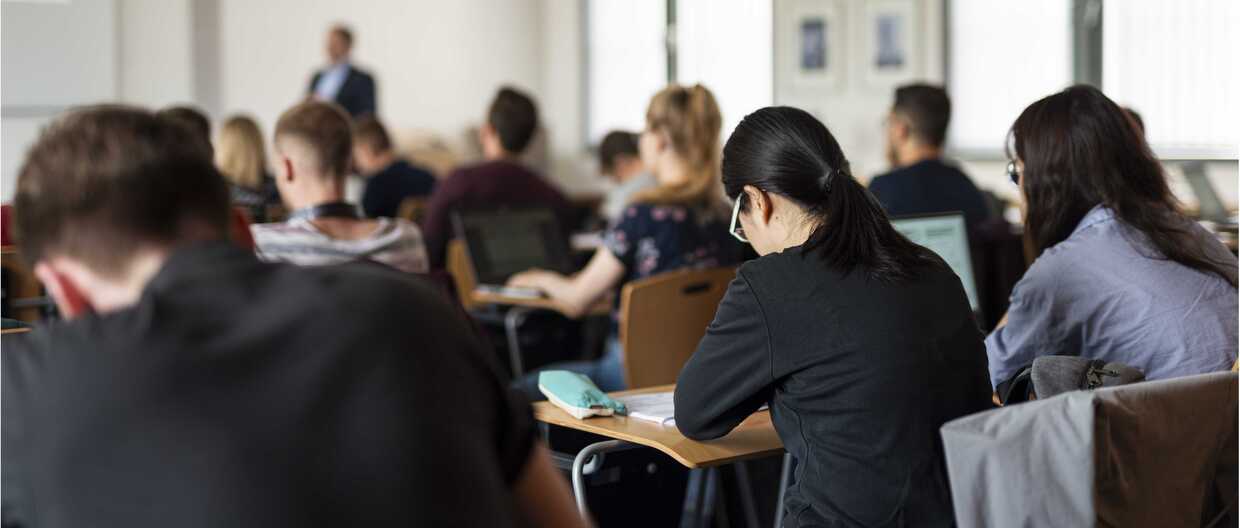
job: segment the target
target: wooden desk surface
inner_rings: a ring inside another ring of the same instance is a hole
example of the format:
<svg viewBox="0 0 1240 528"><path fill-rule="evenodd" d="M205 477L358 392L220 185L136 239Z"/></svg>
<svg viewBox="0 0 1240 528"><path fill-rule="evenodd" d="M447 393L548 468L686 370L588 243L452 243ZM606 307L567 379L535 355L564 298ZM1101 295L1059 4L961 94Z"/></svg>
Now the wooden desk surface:
<svg viewBox="0 0 1240 528"><path fill-rule="evenodd" d="M4 335L17 334L25 333L31 331L31 328L11 328L9 329L4 329L0 330L0 335Z"/></svg>
<svg viewBox="0 0 1240 528"><path fill-rule="evenodd" d="M746 459L776 455L783 452L783 446L771 423L769 411L760 411L751 416L725 437L709 441L697 441L686 438L673 426L665 426L651 422L621 416L595 417L579 420L548 402L535 402L533 406L535 418L539 421L553 425L584 431L657 449L670 456L688 468L710 467ZM668 391L674 390L673 384L636 390L610 393L615 396Z"/></svg>
<svg viewBox="0 0 1240 528"><path fill-rule="evenodd" d="M556 301L546 298L512 297L487 291L472 290L470 297L472 302L476 304L487 304L509 306L516 306L545 309L563 313L567 311ZM591 316L600 315L609 315L611 308L611 296L595 304L585 315Z"/></svg>

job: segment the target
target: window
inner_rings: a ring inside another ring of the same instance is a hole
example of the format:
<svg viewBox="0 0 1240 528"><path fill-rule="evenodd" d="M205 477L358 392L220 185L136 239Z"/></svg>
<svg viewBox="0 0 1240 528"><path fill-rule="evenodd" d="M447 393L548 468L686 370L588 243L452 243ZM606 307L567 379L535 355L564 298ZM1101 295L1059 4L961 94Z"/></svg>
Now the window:
<svg viewBox="0 0 1240 528"><path fill-rule="evenodd" d="M1010 126L1022 110L1031 103L1072 83L1071 2L1067 0L950 0L949 27L948 89L953 101L953 115L948 138L949 147L965 155L994 156L1001 152Z"/></svg>
<svg viewBox="0 0 1240 528"><path fill-rule="evenodd" d="M714 93L723 115L721 140L725 140L744 116L758 109L773 104L772 4L770 0L735 2L723 2L715 0L676 0L677 81L686 84L701 83Z"/></svg>
<svg viewBox="0 0 1240 528"><path fill-rule="evenodd" d="M1102 88L1116 103L1131 107L1143 116L1149 143L1162 158L1235 158L1240 136L1236 121L1240 114L1240 41L1235 30L1240 22L1240 4L1234 0L1195 0L1191 2L1168 2L1160 0L1124 0L1103 2L1102 33Z"/></svg>
<svg viewBox="0 0 1240 528"><path fill-rule="evenodd" d="M644 127L645 111L651 96L670 82L702 83L715 94L723 115L722 139L727 136L744 115L771 103L773 99L772 1L721 2L706 0L589 0L587 4L587 56L588 142L594 145L609 131L617 128L638 131ZM669 8L675 15L669 20Z"/></svg>
<svg viewBox="0 0 1240 528"><path fill-rule="evenodd" d="M666 7L665 0L628 0L622 1L592 0L587 3L587 123L589 144L597 144L608 131L622 129L637 132L643 128L646 108L651 96L667 84Z"/></svg>

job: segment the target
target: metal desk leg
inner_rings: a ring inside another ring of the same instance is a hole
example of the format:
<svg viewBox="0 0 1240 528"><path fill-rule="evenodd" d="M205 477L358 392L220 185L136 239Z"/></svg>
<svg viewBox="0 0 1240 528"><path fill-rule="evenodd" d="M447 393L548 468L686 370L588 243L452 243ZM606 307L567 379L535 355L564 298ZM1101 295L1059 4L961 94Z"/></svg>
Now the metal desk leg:
<svg viewBox="0 0 1240 528"><path fill-rule="evenodd" d="M527 318L534 310L529 308L514 306L505 313L504 324L510 358L510 365L514 379L519 379L524 373L522 354L520 348L519 329L524 323Z"/></svg>
<svg viewBox="0 0 1240 528"><path fill-rule="evenodd" d="M746 527L755 528L759 526L756 508L754 501L753 490L747 466L744 461L734 463L734 469L737 481L738 490L741 496L741 504L743 513L745 517Z"/></svg>
<svg viewBox="0 0 1240 528"><path fill-rule="evenodd" d="M778 490L774 528L782 528L782 522L784 514L784 503L792 466L792 458L790 453L785 453L783 460L779 486Z"/></svg>
<svg viewBox="0 0 1240 528"><path fill-rule="evenodd" d="M601 466L603 459L603 454L624 448L629 444L619 440L607 440L588 445L579 452L574 460L571 476L574 494L579 511L583 518L589 519L585 492L584 475L595 471ZM587 469L587 460L594 458Z"/></svg>

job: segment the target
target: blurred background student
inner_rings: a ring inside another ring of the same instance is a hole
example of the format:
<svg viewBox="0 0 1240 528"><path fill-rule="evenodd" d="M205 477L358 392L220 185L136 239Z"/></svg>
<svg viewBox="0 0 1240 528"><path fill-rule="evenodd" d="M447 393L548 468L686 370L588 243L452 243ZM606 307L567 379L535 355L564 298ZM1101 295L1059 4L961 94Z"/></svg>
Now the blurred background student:
<svg viewBox="0 0 1240 528"><path fill-rule="evenodd" d="M437 180L427 169L412 164L396 155L391 138L383 124L373 116L364 116L355 120L353 127L353 164L365 179L365 186L360 203L367 217L396 217L402 202L408 198L427 198L433 190Z"/></svg>
<svg viewBox="0 0 1240 528"><path fill-rule="evenodd" d="M280 204L280 200L273 177L269 174L264 139L258 124L250 117L243 115L235 115L225 120L221 126L215 145L215 160L217 168L228 182L232 205L244 208L250 215L252 221L258 223L267 222L267 207Z"/></svg>
<svg viewBox="0 0 1240 528"><path fill-rule="evenodd" d="M601 173L612 181L613 186L607 193L600 211L610 225L618 221L623 211L635 194L658 185L657 180L646 168L642 161L638 145L641 135L626 131L616 130L604 136L598 147L598 160Z"/></svg>

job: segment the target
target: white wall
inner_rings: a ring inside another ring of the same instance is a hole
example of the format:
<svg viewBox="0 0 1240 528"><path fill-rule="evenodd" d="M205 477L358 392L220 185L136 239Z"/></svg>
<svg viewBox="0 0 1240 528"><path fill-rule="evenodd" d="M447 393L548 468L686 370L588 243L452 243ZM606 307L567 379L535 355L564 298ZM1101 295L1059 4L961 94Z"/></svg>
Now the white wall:
<svg viewBox="0 0 1240 528"><path fill-rule="evenodd" d="M339 21L353 28L356 39L352 62L376 76L379 116L393 129L429 129L459 142L465 127L479 123L495 90L500 84L513 83L543 100L541 6L538 0L474 0L434 1L374 0L347 3L331 0L220 0L220 82L221 116L238 111L256 115L268 136L280 112L304 98L311 73L326 62L323 49L327 27Z"/></svg>
<svg viewBox="0 0 1240 528"><path fill-rule="evenodd" d="M119 49L119 98L122 102L156 108L194 101L193 78L194 67L190 35L192 31L191 0L119 0L117 28Z"/></svg>

